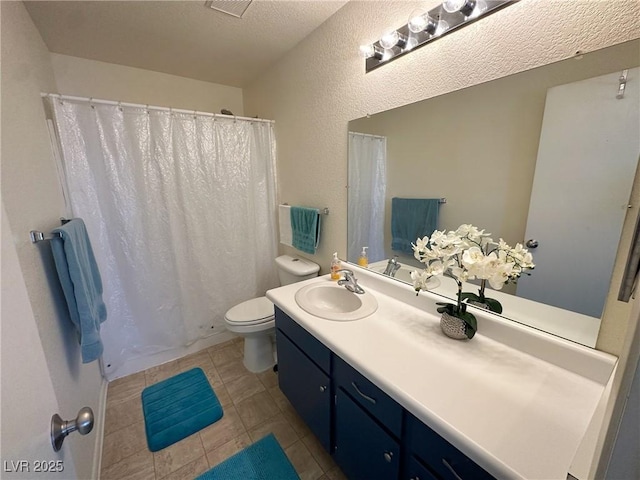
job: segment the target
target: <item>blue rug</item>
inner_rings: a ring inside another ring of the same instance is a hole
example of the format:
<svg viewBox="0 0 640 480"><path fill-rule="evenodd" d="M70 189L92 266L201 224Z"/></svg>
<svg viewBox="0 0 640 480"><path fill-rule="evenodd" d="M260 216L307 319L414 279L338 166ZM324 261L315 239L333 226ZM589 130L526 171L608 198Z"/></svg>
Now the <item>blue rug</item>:
<svg viewBox="0 0 640 480"><path fill-rule="evenodd" d="M213 423L221 418L223 414L222 407L202 369L194 368L148 387L142 391L142 402L147 440L149 450L153 452L160 450L179 441Z"/></svg>
<svg viewBox="0 0 640 480"><path fill-rule="evenodd" d="M273 434L270 434L234 455L205 473L197 477L196 480L301 480Z"/></svg>

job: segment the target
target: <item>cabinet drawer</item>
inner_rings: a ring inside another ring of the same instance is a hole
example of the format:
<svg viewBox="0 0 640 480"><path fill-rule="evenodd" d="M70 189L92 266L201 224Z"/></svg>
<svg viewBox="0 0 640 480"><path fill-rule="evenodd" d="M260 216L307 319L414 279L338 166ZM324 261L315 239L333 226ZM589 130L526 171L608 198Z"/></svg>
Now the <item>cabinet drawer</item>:
<svg viewBox="0 0 640 480"><path fill-rule="evenodd" d="M400 448L398 442L388 433L342 390L338 389L336 405L336 426L334 459L349 480L398 480L400 464Z"/></svg>
<svg viewBox="0 0 640 480"><path fill-rule="evenodd" d="M399 404L343 360L336 356L334 358L334 376L336 383L336 387L342 388L345 391L359 404L369 412L398 438L401 436L402 416L403 409Z"/></svg>
<svg viewBox="0 0 640 480"><path fill-rule="evenodd" d="M326 373L329 374L330 370L331 354L330 350L323 344L276 306L275 309L275 315L276 327L280 330ZM277 349L279 340L277 338Z"/></svg>
<svg viewBox="0 0 640 480"><path fill-rule="evenodd" d="M410 451L413 455L421 460L444 480L489 480L494 478L461 452L414 416L410 415L408 421L408 443Z"/></svg>
<svg viewBox="0 0 640 480"><path fill-rule="evenodd" d="M409 480L439 480L434 475L415 458L411 457L409 460L409 464L407 470L405 478Z"/></svg>

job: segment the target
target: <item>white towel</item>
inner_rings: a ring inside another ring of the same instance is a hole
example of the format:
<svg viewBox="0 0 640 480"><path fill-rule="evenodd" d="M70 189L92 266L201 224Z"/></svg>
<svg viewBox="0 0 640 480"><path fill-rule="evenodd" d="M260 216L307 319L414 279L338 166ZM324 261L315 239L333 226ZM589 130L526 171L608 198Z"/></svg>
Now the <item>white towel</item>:
<svg viewBox="0 0 640 480"><path fill-rule="evenodd" d="M280 243L288 246L292 246L292 233L290 213L290 205L279 205L279 223Z"/></svg>

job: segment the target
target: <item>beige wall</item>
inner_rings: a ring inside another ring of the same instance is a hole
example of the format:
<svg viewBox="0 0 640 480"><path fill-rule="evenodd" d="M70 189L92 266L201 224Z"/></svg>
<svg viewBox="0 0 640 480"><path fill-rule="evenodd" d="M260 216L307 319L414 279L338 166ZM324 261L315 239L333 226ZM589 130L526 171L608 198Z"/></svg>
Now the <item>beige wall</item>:
<svg viewBox="0 0 640 480"><path fill-rule="evenodd" d="M51 60L59 93L73 96L92 97L102 99L216 113L220 113L221 109L226 109L239 116L243 116L243 98L241 89L142 69L51 53Z"/></svg>
<svg viewBox="0 0 640 480"><path fill-rule="evenodd" d="M619 0L614 2L531 0L517 3L380 68L366 74L363 61L357 54L359 45L377 40L386 28L403 25L414 8L435 6L438 2L378 2L357 0L350 2L244 91L246 114L276 119L280 202L331 208L331 213L324 221L323 237L318 254L310 257L327 271L332 252L337 250L343 258L346 253L347 124L349 120L411 103L569 57L579 50L591 51L639 37L638 17L640 6L635 0ZM629 313L625 317L604 320L598 347L608 352L619 353L623 343ZM624 229L627 245L632 227L630 219Z"/></svg>
<svg viewBox="0 0 640 480"><path fill-rule="evenodd" d="M48 244L44 242L34 245L29 241L29 230L36 229L48 232L59 224L58 218L64 214L64 204L56 179L55 165L52 159L40 91L53 92L57 90L48 51L21 2L0 2L1 14L1 50L2 70L1 80L2 178L2 197L36 324L61 415L65 419L74 418L81 407L88 406L99 414L102 379L97 362L82 365L78 341L66 309ZM70 438L63 446L73 457L78 478L91 478L95 450L101 439L94 433L82 438ZM22 365L3 357L2 369L20 370ZM21 415L26 412L5 412L3 404L3 415ZM4 378L11 378L3 373L3 389L12 387L4 382ZM6 325L2 317L2 329ZM43 433L49 427L44 424ZM38 391L35 385L32 394Z"/></svg>

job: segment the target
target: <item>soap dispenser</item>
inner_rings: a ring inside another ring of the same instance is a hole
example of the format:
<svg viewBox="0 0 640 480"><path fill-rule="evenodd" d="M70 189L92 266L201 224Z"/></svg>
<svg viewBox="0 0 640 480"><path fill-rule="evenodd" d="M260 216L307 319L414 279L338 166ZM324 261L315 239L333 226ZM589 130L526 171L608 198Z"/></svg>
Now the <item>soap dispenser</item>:
<svg viewBox="0 0 640 480"><path fill-rule="evenodd" d="M341 263L337 255L339 255L335 252L332 259L330 268L331 274L331 279L335 281L339 280L341 278L339 273L338 272L341 268Z"/></svg>
<svg viewBox="0 0 640 480"><path fill-rule="evenodd" d="M364 267L368 267L368 258L367 251L368 247L363 247L360 255L358 259L358 265Z"/></svg>

